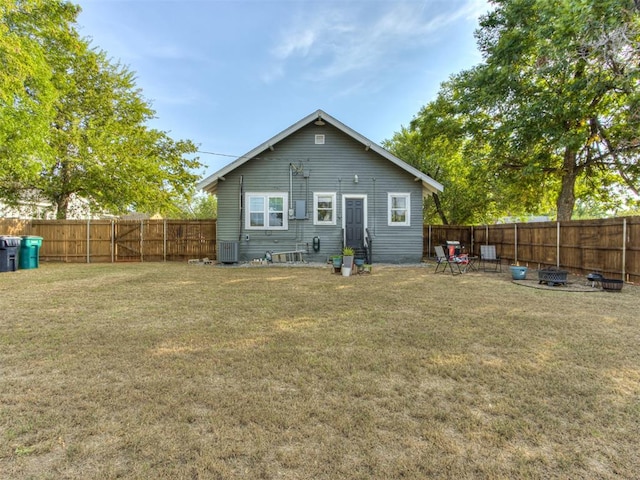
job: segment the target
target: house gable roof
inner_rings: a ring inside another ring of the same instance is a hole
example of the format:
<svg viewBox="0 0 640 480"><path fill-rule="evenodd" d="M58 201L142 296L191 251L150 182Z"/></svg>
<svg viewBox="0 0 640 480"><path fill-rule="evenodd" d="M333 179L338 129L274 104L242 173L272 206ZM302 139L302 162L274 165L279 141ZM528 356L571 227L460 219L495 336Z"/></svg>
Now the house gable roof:
<svg viewBox="0 0 640 480"><path fill-rule="evenodd" d="M213 194L217 193L217 185L219 180L224 180L225 175L252 159L309 124L319 119L333 126L363 145L365 149L373 151L405 171L414 176L416 181L422 181L424 196L429 195L443 190L443 185L405 162L333 117L321 110L317 111L303 118L294 124L240 157L216 172L201 181L197 185L197 189Z"/></svg>

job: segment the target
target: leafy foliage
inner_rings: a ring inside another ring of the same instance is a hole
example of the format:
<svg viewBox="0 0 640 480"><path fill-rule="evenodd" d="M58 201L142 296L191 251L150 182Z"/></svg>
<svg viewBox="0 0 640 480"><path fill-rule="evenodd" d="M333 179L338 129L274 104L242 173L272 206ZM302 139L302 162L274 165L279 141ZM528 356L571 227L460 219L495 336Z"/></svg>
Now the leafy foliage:
<svg viewBox="0 0 640 480"><path fill-rule="evenodd" d="M545 211L554 200L558 219L570 219L577 199L601 203L606 209L623 197L638 196L640 184L638 157L640 148L640 15L632 0L563 0L555 2L544 0L496 0L494 11L482 17L477 37L484 60L480 65L456 75L442 85L438 98L423 108L412 123L412 130L418 132L422 152L429 152L431 169L441 174L439 180L454 191L443 194L443 202L450 217L457 222L465 216L455 212L455 205L478 206L467 216L476 221L501 213L518 214L524 210L533 213ZM478 184L488 191L485 195L477 189Z"/></svg>
<svg viewBox="0 0 640 480"><path fill-rule="evenodd" d="M50 147L47 141L49 129L53 116L53 107L58 95L52 80L52 66L47 57L50 46L54 43L62 44L72 42L71 22L75 20L79 8L68 3L55 0L0 0L0 197L6 197L15 192L23 182L33 181L39 171L39 163L34 160L50 158Z"/></svg>
<svg viewBox="0 0 640 480"><path fill-rule="evenodd" d="M193 197L189 203L179 207L179 214L181 218L194 219L213 219L217 218L217 197L214 195L204 194L200 194Z"/></svg>
<svg viewBox="0 0 640 480"><path fill-rule="evenodd" d="M7 200L17 200L32 192L56 206L58 218L66 218L73 198L85 199L92 211L160 213L166 215L176 211L176 200L191 198L197 177L192 171L201 165L193 155L198 150L190 140L173 141L166 133L146 126L156 113L136 85L133 73L125 67L108 59L106 53L91 46L88 41L81 39L73 27L79 9L64 2L26 1L16 3L3 23L22 43L34 38L32 48L38 55L39 62L19 81L12 84L15 90L13 103L5 101L3 105L8 114L24 115L35 110L27 100L42 107L42 122L31 133L32 143L6 153L14 167L5 171L2 192ZM19 137L21 129L16 122L6 121L9 116L0 118L0 132ZM39 79L47 89L42 92L30 87L32 77ZM56 24L51 21L51 10L58 15ZM34 21L45 32L32 28ZM16 70L22 64L16 59ZM25 13L42 12L34 16ZM20 95L28 99L20 102Z"/></svg>
<svg viewBox="0 0 640 480"><path fill-rule="evenodd" d="M631 1L609 0L589 0L550 2L539 0L500 0L496 10L482 19L477 39L486 62L470 75L460 77L465 103L488 113L493 157L497 167L554 182L557 192L558 219L570 219L576 198L598 197L606 201L612 185L623 185L638 194L638 170L637 159L640 143L637 136L640 117L638 108L640 72L640 22L636 8Z"/></svg>

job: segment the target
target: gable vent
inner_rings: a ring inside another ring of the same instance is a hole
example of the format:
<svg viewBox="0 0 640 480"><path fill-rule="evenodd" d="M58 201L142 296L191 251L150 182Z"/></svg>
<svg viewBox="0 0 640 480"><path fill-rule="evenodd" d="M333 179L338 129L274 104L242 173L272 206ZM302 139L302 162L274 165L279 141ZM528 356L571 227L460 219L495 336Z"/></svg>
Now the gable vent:
<svg viewBox="0 0 640 480"><path fill-rule="evenodd" d="M315 137L315 144L317 145L321 145L325 144L325 135L323 134L316 134Z"/></svg>

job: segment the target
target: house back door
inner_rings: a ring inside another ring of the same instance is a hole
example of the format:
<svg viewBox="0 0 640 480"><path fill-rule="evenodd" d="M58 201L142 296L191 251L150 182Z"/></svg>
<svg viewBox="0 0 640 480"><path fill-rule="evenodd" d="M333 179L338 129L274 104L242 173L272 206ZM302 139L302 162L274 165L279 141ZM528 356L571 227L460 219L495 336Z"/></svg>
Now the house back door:
<svg viewBox="0 0 640 480"><path fill-rule="evenodd" d="M364 200L361 198L345 198L345 245L355 248L360 248L364 246Z"/></svg>

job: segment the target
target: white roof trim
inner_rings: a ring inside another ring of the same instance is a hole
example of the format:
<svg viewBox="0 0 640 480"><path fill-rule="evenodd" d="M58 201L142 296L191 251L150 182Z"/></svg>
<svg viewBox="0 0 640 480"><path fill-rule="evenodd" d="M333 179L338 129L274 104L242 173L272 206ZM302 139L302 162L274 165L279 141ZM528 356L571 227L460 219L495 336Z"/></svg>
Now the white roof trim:
<svg viewBox="0 0 640 480"><path fill-rule="evenodd" d="M218 181L227 174L294 133L319 118L335 127L360 143L366 148L375 152L384 158L416 177L416 181L421 181L426 195L443 191L443 185L395 156L386 150L349 127L321 110L317 110L253 149L198 183L196 188L214 194L217 188Z"/></svg>

